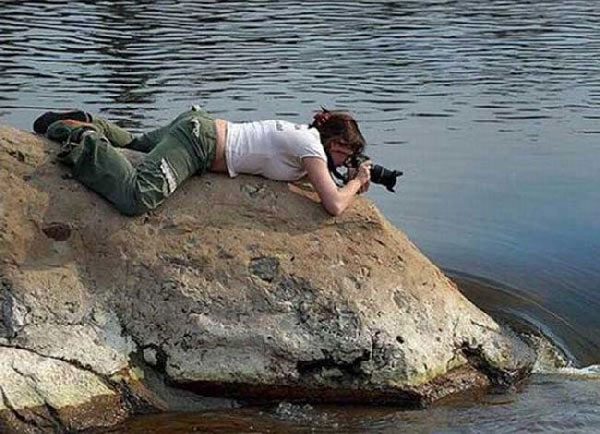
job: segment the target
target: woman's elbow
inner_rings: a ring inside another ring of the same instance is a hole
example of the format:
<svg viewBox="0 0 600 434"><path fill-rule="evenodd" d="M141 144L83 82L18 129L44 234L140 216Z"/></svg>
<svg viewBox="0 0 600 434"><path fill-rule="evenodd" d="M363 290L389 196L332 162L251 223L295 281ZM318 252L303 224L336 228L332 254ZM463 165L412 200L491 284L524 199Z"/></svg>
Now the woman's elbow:
<svg viewBox="0 0 600 434"><path fill-rule="evenodd" d="M326 211L332 216L339 216L345 209L345 208L342 204L334 202L323 202L323 206Z"/></svg>

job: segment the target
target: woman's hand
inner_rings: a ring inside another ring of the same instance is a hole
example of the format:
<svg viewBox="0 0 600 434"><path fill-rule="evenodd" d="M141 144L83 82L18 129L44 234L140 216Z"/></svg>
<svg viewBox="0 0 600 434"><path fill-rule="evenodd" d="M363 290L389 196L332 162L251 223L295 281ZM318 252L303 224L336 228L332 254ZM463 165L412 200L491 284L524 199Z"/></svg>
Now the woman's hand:
<svg viewBox="0 0 600 434"><path fill-rule="evenodd" d="M365 193L369 191L369 187L371 184L371 168L373 167L373 163L370 159L362 163L361 163L357 170L353 167L348 167L348 179L357 179L360 183L360 188L358 191L359 194Z"/></svg>
<svg viewBox="0 0 600 434"><path fill-rule="evenodd" d="M361 163L356 174L354 178L358 180L362 184L358 192L360 194L367 192L370 186L370 173L372 166L372 160L368 160L362 163Z"/></svg>

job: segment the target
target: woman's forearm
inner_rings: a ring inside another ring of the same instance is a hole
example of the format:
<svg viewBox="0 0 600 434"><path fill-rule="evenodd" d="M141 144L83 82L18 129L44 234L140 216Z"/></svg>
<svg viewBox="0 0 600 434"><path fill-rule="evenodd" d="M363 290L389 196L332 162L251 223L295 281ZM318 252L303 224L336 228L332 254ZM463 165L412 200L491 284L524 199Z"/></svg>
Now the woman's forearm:
<svg viewBox="0 0 600 434"><path fill-rule="evenodd" d="M326 162L319 158L312 157L308 157L303 160L308 177L311 182L318 193L323 207L331 215L336 216L342 213L351 203L358 192L361 191L361 187L369 182L369 170L365 168L359 170L359 174L354 178L350 180L342 187L338 187L333 180L328 168Z"/></svg>
<svg viewBox="0 0 600 434"><path fill-rule="evenodd" d="M341 188L337 190L336 194L331 195L322 198L322 202L325 209L330 215L336 216L340 214L349 206L360 189L362 185L360 181L356 179L352 179Z"/></svg>

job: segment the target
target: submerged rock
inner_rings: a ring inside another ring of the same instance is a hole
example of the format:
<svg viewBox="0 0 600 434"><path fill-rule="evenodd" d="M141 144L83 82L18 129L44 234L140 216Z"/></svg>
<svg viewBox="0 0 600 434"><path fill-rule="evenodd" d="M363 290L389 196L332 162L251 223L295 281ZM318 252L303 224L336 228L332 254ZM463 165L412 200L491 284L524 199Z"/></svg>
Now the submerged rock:
<svg viewBox="0 0 600 434"><path fill-rule="evenodd" d="M188 180L161 209L136 218L121 216L107 202L75 181L53 160L58 146L31 134L0 126L0 410L0 422L10 430L43 431L48 424L68 431L114 424L133 412L172 408L172 400L147 381L140 368L155 373L168 384L207 395L254 399L387 403L420 406L458 391L493 384L511 385L529 372L535 357L527 346L463 297L454 284L366 199L361 197L341 217L331 218L321 209L309 188L242 176L232 179L216 174ZM92 410L102 403L102 417Z"/></svg>

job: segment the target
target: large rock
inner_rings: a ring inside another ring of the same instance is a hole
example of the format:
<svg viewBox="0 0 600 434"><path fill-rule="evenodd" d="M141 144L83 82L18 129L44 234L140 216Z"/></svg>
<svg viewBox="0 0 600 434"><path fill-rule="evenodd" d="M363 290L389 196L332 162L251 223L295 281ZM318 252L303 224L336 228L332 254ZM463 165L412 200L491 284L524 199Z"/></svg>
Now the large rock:
<svg viewBox="0 0 600 434"><path fill-rule="evenodd" d="M464 298L457 289L401 232L389 224L367 199L361 198L339 218L328 217L307 188L250 177L203 176L187 181L161 209L137 218L122 217L107 202L68 177L68 172L54 161L57 145L23 131L0 126L0 380L0 416L9 430L42 430L50 425L69 431L117 423L133 411L170 407L167 399L148 385L141 368L158 372L169 384L206 394L261 399L301 399L377 403L392 402L418 406L464 389L492 384L511 384L529 372L534 356L523 343Z"/></svg>

